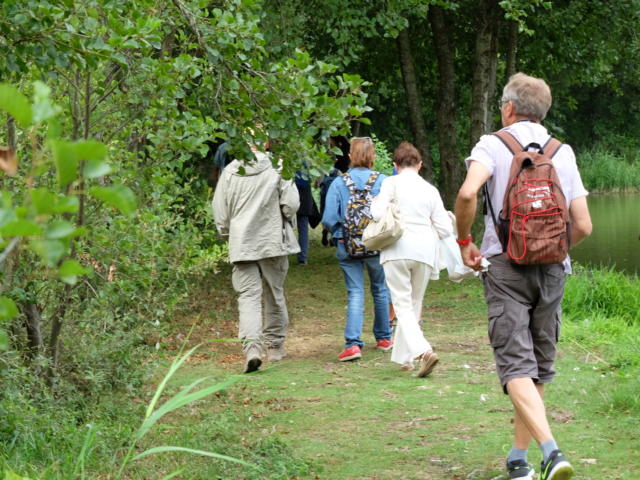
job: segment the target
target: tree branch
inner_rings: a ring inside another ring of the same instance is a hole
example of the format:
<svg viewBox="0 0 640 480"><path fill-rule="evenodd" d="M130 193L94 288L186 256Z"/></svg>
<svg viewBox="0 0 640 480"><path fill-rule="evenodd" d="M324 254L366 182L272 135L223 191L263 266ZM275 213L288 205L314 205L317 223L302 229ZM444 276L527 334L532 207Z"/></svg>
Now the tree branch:
<svg viewBox="0 0 640 480"><path fill-rule="evenodd" d="M17 246L21 243L22 237L14 237L9 244L5 249L0 255L0 264L2 264L8 257Z"/></svg>

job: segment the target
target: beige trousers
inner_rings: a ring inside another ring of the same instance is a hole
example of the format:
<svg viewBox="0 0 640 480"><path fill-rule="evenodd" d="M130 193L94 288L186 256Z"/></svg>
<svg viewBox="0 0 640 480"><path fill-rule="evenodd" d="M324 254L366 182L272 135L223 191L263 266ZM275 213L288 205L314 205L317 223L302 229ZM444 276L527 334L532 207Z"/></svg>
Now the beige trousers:
<svg viewBox="0 0 640 480"><path fill-rule="evenodd" d="M390 260L383 264L387 284L391 297L397 319L394 336L394 342L391 360L402 365L411 363L415 358L432 349L431 345L425 337L419 323L420 319L424 294L432 271L431 267L425 263L413 260Z"/></svg>
<svg viewBox="0 0 640 480"><path fill-rule="evenodd" d="M252 346L272 348L277 348L283 345L288 325L288 315L284 293L284 284L288 268L288 256L278 256L251 262L239 262L233 264L232 281L234 289L238 295L239 319L239 337L243 343L243 348L245 352Z"/></svg>

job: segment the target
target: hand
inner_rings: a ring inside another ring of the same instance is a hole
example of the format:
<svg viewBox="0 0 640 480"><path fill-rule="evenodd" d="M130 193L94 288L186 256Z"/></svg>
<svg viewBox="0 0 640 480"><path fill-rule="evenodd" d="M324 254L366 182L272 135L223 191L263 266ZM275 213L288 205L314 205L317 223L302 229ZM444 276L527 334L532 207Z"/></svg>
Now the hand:
<svg viewBox="0 0 640 480"><path fill-rule="evenodd" d="M481 262L483 258L477 246L472 242L465 246L460 246L460 250L463 262L467 266L477 271L481 271L482 267Z"/></svg>

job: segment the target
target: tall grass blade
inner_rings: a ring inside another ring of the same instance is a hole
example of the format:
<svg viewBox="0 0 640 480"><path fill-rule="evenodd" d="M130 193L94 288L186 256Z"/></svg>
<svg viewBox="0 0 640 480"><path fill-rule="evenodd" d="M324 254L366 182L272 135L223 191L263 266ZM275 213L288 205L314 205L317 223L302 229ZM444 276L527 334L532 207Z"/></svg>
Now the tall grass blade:
<svg viewBox="0 0 640 480"><path fill-rule="evenodd" d="M78 456L74 469L73 474L74 478L78 473L80 469L81 479L85 479L85 460L88 455L88 451L92 444L95 438L96 431L94 427L90 427L85 436L83 444Z"/></svg>
<svg viewBox="0 0 640 480"><path fill-rule="evenodd" d="M134 457L133 452L138 442L161 417L181 407L206 397L225 388L239 380L240 376L232 377L225 381L194 392L193 389L207 379L207 377L199 379L177 393L156 410L155 408L168 382L179 368L186 360L200 345L197 345L184 354L178 354L172 363L167 373L158 386L154 395L146 411L145 418L142 424L137 430L121 463L115 479L122 479L124 472L131 461L155 453L160 453L168 451L184 451L217 458L253 466L235 458L209 452L181 447L158 447L152 448Z"/></svg>
<svg viewBox="0 0 640 480"><path fill-rule="evenodd" d="M171 452L183 452L225 460L244 465L252 468L259 469L258 466L248 463L242 460L224 455L206 451L174 446L160 446L151 448L139 454L132 458L132 461L134 461L152 454Z"/></svg>
<svg viewBox="0 0 640 480"><path fill-rule="evenodd" d="M146 417L149 417L153 411L161 395L165 388L167 383L186 359L201 345L197 345L181 356L177 356L172 363L169 370L157 388L155 393L147 409L146 413Z"/></svg>
<svg viewBox="0 0 640 480"><path fill-rule="evenodd" d="M232 384L238 381L239 377L229 379L225 381L202 389L192 393L192 389L208 378L205 377L197 380L187 387L172 397L149 416L145 420L139 429L136 435L136 439L142 438L155 423L166 414L195 401L199 400L219 391L223 390Z"/></svg>

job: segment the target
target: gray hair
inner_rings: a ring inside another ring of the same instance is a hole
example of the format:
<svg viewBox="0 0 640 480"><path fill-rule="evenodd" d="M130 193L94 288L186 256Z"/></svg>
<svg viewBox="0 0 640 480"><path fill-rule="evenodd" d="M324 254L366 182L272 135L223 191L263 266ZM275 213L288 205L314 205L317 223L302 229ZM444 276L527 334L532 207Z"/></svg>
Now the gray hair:
<svg viewBox="0 0 640 480"><path fill-rule="evenodd" d="M525 116L537 121L543 121L552 103L552 98L550 88L544 80L527 75L523 73L517 73L512 75L503 90L502 103L513 102L515 109L517 115Z"/></svg>

